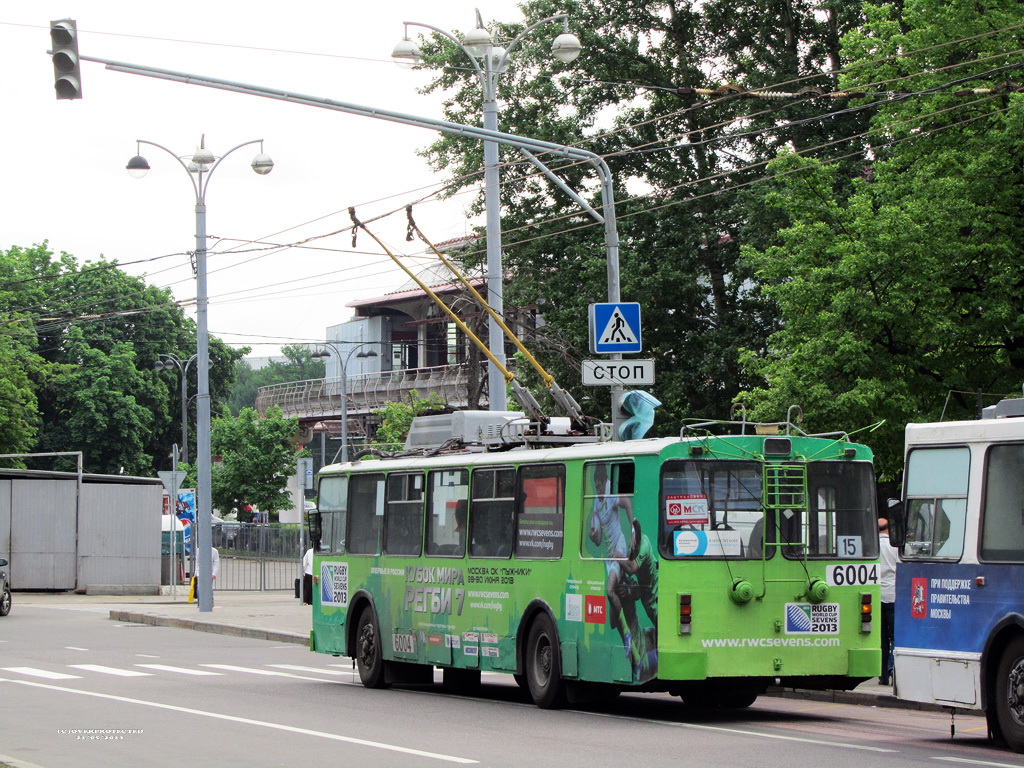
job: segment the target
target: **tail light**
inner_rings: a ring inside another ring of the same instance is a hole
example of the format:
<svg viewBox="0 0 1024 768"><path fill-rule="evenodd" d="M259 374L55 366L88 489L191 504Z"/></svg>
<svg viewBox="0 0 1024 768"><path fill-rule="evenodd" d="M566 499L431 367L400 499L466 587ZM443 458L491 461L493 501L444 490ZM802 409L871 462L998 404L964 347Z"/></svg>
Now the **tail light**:
<svg viewBox="0 0 1024 768"><path fill-rule="evenodd" d="M679 630L680 634L691 634L692 608L690 594L679 594Z"/></svg>
<svg viewBox="0 0 1024 768"><path fill-rule="evenodd" d="M872 595L867 593L861 593L861 632L868 633L872 630Z"/></svg>

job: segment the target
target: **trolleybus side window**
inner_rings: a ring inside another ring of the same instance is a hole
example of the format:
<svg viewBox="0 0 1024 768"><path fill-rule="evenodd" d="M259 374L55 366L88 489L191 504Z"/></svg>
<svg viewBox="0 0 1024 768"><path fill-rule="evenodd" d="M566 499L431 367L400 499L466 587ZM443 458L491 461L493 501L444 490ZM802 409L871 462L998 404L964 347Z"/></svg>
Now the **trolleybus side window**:
<svg viewBox="0 0 1024 768"><path fill-rule="evenodd" d="M374 555L380 553L380 537L384 512L384 476L381 472L372 474L353 474L349 482L348 529L347 547L349 554L361 554Z"/></svg>
<svg viewBox="0 0 1024 768"><path fill-rule="evenodd" d="M330 476L321 479L318 495L318 507L321 523L321 538L319 552L344 553L345 549L345 541L348 476Z"/></svg>
<svg viewBox="0 0 1024 768"><path fill-rule="evenodd" d="M1008 562L1024 562L1024 445L1018 444L992 445L987 455L985 493L982 512L981 549L980 556L983 561Z"/></svg>
<svg viewBox="0 0 1024 768"><path fill-rule="evenodd" d="M585 465L584 471L582 531L586 533L581 543L581 555L585 558L626 560L632 533L632 504L634 489L634 464L628 462L596 462Z"/></svg>
<svg viewBox="0 0 1024 768"><path fill-rule="evenodd" d="M903 555L905 559L945 559L958 560L963 552L970 458L970 450L966 447L943 447L939 448L916 448L909 452L906 471L907 529Z"/></svg>
<svg viewBox="0 0 1024 768"><path fill-rule="evenodd" d="M420 472L415 473L395 473L388 476L387 483L387 499L385 515L384 552L389 555L418 556L422 553L424 498L424 475Z"/></svg>
<svg viewBox="0 0 1024 768"><path fill-rule="evenodd" d="M494 469L475 469L472 474L469 518L470 532L470 556L475 557L494 557L507 558L511 555L513 543L515 502L515 470L510 467Z"/></svg>
<svg viewBox="0 0 1024 768"><path fill-rule="evenodd" d="M659 549L664 557L672 559L701 558L738 558L761 559L763 546L765 513L762 503L762 468L758 462L705 460L691 461L667 461L663 467L661 481ZM770 547L765 550L765 556L770 558L775 551Z"/></svg>
<svg viewBox="0 0 1024 768"><path fill-rule="evenodd" d="M539 558L558 559L562 556L564 528L564 509L565 469L562 464L554 465L530 465L520 467L517 500L515 554L516 558Z"/></svg>
<svg viewBox="0 0 1024 768"><path fill-rule="evenodd" d="M429 476L428 512L426 534L426 555L433 556L464 557L466 550L466 531L469 485L469 474L467 469L433 470Z"/></svg>

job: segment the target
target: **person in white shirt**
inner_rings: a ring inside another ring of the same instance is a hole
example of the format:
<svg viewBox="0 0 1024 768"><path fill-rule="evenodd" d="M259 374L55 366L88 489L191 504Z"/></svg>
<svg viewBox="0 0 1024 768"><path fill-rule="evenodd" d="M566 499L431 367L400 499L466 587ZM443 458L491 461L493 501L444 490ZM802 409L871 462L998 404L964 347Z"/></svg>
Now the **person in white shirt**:
<svg viewBox="0 0 1024 768"><path fill-rule="evenodd" d="M879 581L881 589L881 624L882 664L879 682L883 685L889 685L892 679L893 663L895 582L896 568L898 560L898 550L889 543L888 520L881 516L878 520L880 553L879 562Z"/></svg>
<svg viewBox="0 0 1024 768"><path fill-rule="evenodd" d="M312 605L312 580L313 558L313 549L309 548L305 553L302 560L303 568L302 603L308 605Z"/></svg>

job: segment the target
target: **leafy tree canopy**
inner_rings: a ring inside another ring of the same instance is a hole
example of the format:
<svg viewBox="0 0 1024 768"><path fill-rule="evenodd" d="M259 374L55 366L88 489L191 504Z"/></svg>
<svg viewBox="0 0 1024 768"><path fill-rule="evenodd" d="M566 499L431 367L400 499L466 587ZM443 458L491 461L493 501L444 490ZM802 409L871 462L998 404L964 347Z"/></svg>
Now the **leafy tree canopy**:
<svg viewBox="0 0 1024 768"><path fill-rule="evenodd" d="M957 89L998 87L1023 40L1018 3L1001 0L951 5L934 0L915 0L902 7L867 4L869 23L845 38L851 62L845 84L855 89L869 83L893 83L910 95L881 106L871 125L871 166L857 175L785 152L772 166L778 177L768 201L790 220L772 247L746 249L745 254L781 310L784 322L764 350L747 353L745 366L764 383L741 397L760 414L777 413L789 403L801 403L811 429L857 428L885 419L884 426L862 438L875 448L882 476L895 477L902 465L902 437L905 422L974 417L980 401L1019 392L1024 376L1024 322L1020 310L1024 293L1024 221L1020 214L1024 192L1024 95L999 89L985 94L956 94Z"/></svg>
<svg viewBox="0 0 1024 768"><path fill-rule="evenodd" d="M0 253L0 321L4 330L0 342L0 452L82 452L86 472L149 474L169 465L170 445L180 439L180 374L158 373L152 366L161 354L173 354L186 363L196 348L194 327L167 290L147 285L142 278L130 276L108 260L79 263L72 255L52 253L45 243L28 248L14 247ZM236 359L243 354L211 338L211 392L215 400L225 395ZM46 465L58 469L73 469L73 459ZM194 364L185 386L195 392Z"/></svg>
<svg viewBox="0 0 1024 768"><path fill-rule="evenodd" d="M836 90L835 77L821 75L839 62L839 36L861 22L860 2L846 0L817 5L770 0L737 5L733 0L711 0L699 4L660 0L532 0L521 7L531 23L565 9L585 51L570 68L552 59L549 42L560 30L554 23L533 31L513 53L513 66L499 79L500 130L586 148L606 158L613 174L619 230L622 298L641 302L645 320L645 355L658 359L658 382L653 392L664 404L654 429L674 433L682 416L724 416L735 393L758 380L738 366L740 348L762 349L777 324L775 306L758 292L751 266L739 258L739 244L768 245L782 216L756 205L757 195L746 186L762 177L763 166L782 146L815 147L821 156L838 156L849 150L827 142L861 133L867 116L862 112L815 119L830 107L806 98L770 102L740 98L738 91L787 82L792 92L808 84L825 91ZM509 303L539 305L548 324L530 342L563 385L571 387L584 408L596 416L609 416L605 389L579 389L579 361L587 355L587 305L607 298L606 257L600 226L512 149L502 149L502 209ZM447 93L446 117L456 123L479 124L480 88L461 52L437 34L424 41L425 65L439 72L429 89ZM451 175L451 190L478 184L482 155L480 143L447 134L425 151L435 166ZM543 158L570 187L599 208L595 177L587 166ZM501 44L523 31L521 25L489 25ZM717 97L694 99L692 88L714 89L732 83Z"/></svg>

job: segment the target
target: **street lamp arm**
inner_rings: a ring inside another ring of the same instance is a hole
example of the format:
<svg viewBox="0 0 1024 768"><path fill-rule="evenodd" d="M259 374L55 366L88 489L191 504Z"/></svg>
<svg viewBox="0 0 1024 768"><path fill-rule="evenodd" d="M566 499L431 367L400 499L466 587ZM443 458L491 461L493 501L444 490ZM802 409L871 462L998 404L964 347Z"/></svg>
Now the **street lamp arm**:
<svg viewBox="0 0 1024 768"><path fill-rule="evenodd" d="M557 14L535 22L525 29L512 40L506 48L505 53L499 61L495 63L495 69L501 71L502 66L507 62L512 52L515 48L526 36L539 27L548 23L558 21L562 21L566 32L568 31L568 18L567 14Z"/></svg>
<svg viewBox="0 0 1024 768"><path fill-rule="evenodd" d="M402 23L407 26L416 26L428 29L446 38L457 46L466 56L470 61L478 77L483 81L485 74L476 59L467 49L460 40L450 33L442 29L432 25L420 22L406 21Z"/></svg>
<svg viewBox="0 0 1024 768"><path fill-rule="evenodd" d="M198 200L201 195L201 191L188 167L182 159L171 150L164 146L154 142L146 140L137 139L137 143L141 144L145 144L156 147L164 151L177 161L185 171L191 182Z"/></svg>
<svg viewBox="0 0 1024 768"><path fill-rule="evenodd" d="M207 188L213 173L227 157L237 150L246 146L252 145L257 143L262 144L263 139L256 139L239 144L224 153L210 168L206 173L206 180L204 186L203 184L204 189Z"/></svg>

